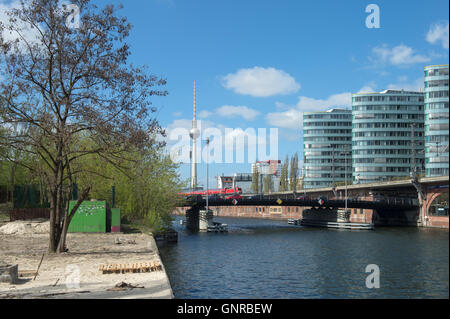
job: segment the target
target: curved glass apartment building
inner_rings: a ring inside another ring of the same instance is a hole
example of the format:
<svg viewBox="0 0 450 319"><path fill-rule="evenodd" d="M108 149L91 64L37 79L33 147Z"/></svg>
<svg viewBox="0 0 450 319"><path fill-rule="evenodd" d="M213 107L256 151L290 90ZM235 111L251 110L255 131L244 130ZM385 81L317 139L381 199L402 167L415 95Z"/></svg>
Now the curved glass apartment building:
<svg viewBox="0 0 450 319"><path fill-rule="evenodd" d="M325 112L308 112L303 114L304 159L303 169L304 185L305 189L329 187L333 187L333 182L345 182L346 168L345 162L347 159L347 180L351 182L351 134L352 130L351 115L351 111L342 109L333 109ZM347 151L347 156L343 153Z"/></svg>
<svg viewBox="0 0 450 319"><path fill-rule="evenodd" d="M371 183L385 181L409 176L414 166L412 158L415 157L415 169L419 172L423 170L424 164L424 92L411 92L392 90L388 90L378 93L361 93L352 95L352 118L353 126L352 131L353 183ZM411 138L414 131L414 139ZM413 152L413 145L416 152Z"/></svg>
<svg viewBox="0 0 450 319"><path fill-rule="evenodd" d="M449 175L449 150L448 148L449 140L449 64L444 65L425 66L425 141L426 145L425 158L425 162L426 176L445 176Z"/></svg>

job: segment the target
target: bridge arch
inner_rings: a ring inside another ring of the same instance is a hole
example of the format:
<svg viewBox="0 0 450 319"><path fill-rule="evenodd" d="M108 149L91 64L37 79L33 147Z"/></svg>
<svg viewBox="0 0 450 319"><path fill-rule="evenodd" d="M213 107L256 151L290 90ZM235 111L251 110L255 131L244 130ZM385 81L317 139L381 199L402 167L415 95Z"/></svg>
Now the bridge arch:
<svg viewBox="0 0 450 319"><path fill-rule="evenodd" d="M446 188L441 188L437 189L429 190L426 195L426 201L422 206L422 215L423 219L421 219L425 221L425 226L429 226L428 225L430 221L430 217L429 215L430 209L434 201L440 196L445 193L449 193L449 189L448 187Z"/></svg>

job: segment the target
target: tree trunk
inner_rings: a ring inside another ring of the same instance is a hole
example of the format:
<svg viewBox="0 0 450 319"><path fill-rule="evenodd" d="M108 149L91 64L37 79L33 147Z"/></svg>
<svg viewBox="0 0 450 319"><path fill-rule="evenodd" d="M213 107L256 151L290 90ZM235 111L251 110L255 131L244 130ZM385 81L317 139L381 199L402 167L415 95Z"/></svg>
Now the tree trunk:
<svg viewBox="0 0 450 319"><path fill-rule="evenodd" d="M10 179L10 194L9 199L10 197L10 201L13 205L13 209L14 207L14 192L15 176L16 168L17 164L13 163L11 163L12 167L11 166Z"/></svg>
<svg viewBox="0 0 450 319"><path fill-rule="evenodd" d="M51 198L50 203L51 201L50 214L50 224L49 253L55 253L57 249L57 245L55 233L56 233L55 221L56 219L56 198L55 193L53 190L51 193Z"/></svg>
<svg viewBox="0 0 450 319"><path fill-rule="evenodd" d="M91 189L90 185L89 187L84 190L81 196L78 200L72 211L65 216L61 234L58 247L58 253L63 253L67 251L66 246L66 241L68 229L70 223L79 207L88 196ZM66 212L68 212L68 205L67 203L67 208Z"/></svg>

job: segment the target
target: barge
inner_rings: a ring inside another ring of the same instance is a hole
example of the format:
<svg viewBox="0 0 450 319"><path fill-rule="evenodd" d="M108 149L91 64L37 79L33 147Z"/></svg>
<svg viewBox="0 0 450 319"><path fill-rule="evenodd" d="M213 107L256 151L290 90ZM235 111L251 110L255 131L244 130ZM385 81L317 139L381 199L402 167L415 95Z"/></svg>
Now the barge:
<svg viewBox="0 0 450 319"><path fill-rule="evenodd" d="M288 224L291 225L300 225L301 220L299 219L288 219Z"/></svg>
<svg viewBox="0 0 450 319"><path fill-rule="evenodd" d="M303 211L303 217L300 221L300 226L313 227L317 227L338 229L359 230L374 230L374 223L356 223L350 222L350 211L330 209L308 209Z"/></svg>
<svg viewBox="0 0 450 319"><path fill-rule="evenodd" d="M228 226L229 225L216 222L213 222L213 225L209 226L208 225L207 232L211 232L220 233L228 232Z"/></svg>

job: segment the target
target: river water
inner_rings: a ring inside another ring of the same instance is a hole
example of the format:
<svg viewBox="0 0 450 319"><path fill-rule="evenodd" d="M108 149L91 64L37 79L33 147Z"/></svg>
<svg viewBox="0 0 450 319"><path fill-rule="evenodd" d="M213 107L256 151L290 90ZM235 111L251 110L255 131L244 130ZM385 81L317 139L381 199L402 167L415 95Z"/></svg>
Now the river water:
<svg viewBox="0 0 450 319"><path fill-rule="evenodd" d="M166 245L159 248L162 260L168 274L175 298L186 299L223 299L284 298L288 299L311 298L449 298L449 230L413 228L377 228L372 231L360 231L334 230L287 225L285 221L227 218L215 218L215 221L229 224L229 234L202 233L191 234L178 222L185 217L176 217L174 227L179 233L178 244ZM372 272L365 273L367 265L377 265L379 270L379 288L369 289L366 284L366 277L377 275Z"/></svg>

